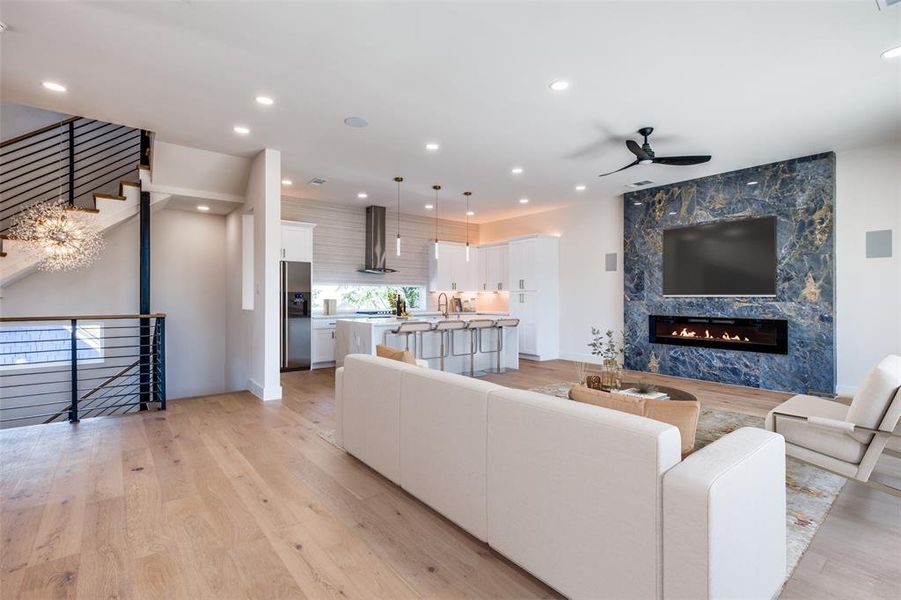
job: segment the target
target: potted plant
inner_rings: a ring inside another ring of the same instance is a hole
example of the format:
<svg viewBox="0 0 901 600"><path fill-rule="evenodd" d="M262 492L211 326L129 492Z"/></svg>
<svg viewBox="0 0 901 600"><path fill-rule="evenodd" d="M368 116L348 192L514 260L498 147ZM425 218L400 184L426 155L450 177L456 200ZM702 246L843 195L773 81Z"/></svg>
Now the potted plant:
<svg viewBox="0 0 901 600"><path fill-rule="evenodd" d="M624 336L622 343L616 343L614 331L609 329L602 333L598 328L592 326L592 341L588 344L592 355L600 357L602 362L601 386L606 389L620 389L622 381L622 368L619 362L619 357L624 354L625 346Z"/></svg>

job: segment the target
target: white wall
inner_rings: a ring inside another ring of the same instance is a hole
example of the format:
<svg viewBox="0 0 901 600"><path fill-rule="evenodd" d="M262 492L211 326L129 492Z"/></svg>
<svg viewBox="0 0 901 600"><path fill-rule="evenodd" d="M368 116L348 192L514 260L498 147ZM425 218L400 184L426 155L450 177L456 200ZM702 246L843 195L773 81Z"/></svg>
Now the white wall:
<svg viewBox="0 0 901 600"><path fill-rule="evenodd" d="M888 353L901 354L901 143L836 152L836 304L837 390L842 393L852 393L859 385L866 372ZM893 258L866 259L865 251L866 231L893 229Z"/></svg>
<svg viewBox="0 0 901 600"><path fill-rule="evenodd" d="M219 393L225 390L225 299L226 285L225 262L225 217L171 210L152 212L151 230L152 258L151 306L153 311L167 313L167 394L170 399L197 395ZM37 272L3 288L2 315L7 316L102 314L135 314L138 309L139 282L138 217L134 218L105 233L106 247L99 261L86 269L60 273Z"/></svg>
<svg viewBox="0 0 901 600"><path fill-rule="evenodd" d="M4 141L66 119L70 115L44 110L39 108L8 102L0 102L0 140Z"/></svg>
<svg viewBox="0 0 901 600"><path fill-rule="evenodd" d="M227 257L228 270L227 293L227 349L225 359L227 365L229 389L247 389L263 400L279 400L282 394L279 364L280 355L279 286L278 278L281 242L280 152L266 148L252 159L245 194L245 205L228 216ZM241 278L242 249L241 215L252 211L254 218L253 273L253 310L241 310L242 293Z"/></svg>
<svg viewBox="0 0 901 600"><path fill-rule="evenodd" d="M517 218L482 224L480 228L480 243L487 243L529 234L542 233L560 236L560 355L562 359L590 361L594 360L587 347L591 337L591 327L621 331L623 327L623 279L622 262L623 240L623 205L621 196L600 198L583 204ZM605 272L605 257L607 253L617 253L617 271Z"/></svg>

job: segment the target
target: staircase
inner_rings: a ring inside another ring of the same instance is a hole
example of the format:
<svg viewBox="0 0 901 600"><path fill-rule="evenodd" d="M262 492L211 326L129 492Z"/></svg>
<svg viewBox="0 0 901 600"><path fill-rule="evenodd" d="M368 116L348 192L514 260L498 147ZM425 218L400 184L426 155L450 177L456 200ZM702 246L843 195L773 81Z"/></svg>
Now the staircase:
<svg viewBox="0 0 901 600"><path fill-rule="evenodd" d="M144 411L153 406L165 411L165 314L136 314L132 315L87 315L0 317L0 428L65 421L76 422L84 418ZM139 213L142 193L150 188L153 135L147 131L81 117L72 117L0 143L0 289L32 272L40 262L22 249L22 242L9 235L10 229L26 209L43 204L64 205L67 210L85 213L100 231L108 230ZM162 204L169 196L152 194L150 204Z"/></svg>
<svg viewBox="0 0 901 600"><path fill-rule="evenodd" d="M150 181L152 152L152 132L81 117L72 117L0 143L0 289L33 271L39 262L17 247L21 243L7 235L9 229L23 212L33 206L44 203L65 204L68 210L88 213L102 232L138 213L142 187Z"/></svg>

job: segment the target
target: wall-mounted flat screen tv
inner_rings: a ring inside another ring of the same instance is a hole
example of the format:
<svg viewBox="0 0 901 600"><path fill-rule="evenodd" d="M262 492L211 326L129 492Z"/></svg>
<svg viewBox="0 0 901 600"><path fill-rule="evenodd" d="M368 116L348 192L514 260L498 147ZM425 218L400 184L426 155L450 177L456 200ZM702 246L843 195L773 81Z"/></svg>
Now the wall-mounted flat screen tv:
<svg viewBox="0 0 901 600"><path fill-rule="evenodd" d="M776 296L777 249L776 234L776 217L764 217L710 223L664 230L663 235L663 296Z"/></svg>

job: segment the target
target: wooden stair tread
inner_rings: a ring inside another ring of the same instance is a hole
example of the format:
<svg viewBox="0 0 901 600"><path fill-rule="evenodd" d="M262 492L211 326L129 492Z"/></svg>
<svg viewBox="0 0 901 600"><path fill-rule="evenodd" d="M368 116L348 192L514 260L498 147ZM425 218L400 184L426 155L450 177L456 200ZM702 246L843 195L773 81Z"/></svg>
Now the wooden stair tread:
<svg viewBox="0 0 901 600"><path fill-rule="evenodd" d="M99 199L124 201L127 200L127 197L123 195L118 195L102 193L95 193L93 194L95 201Z"/></svg>
<svg viewBox="0 0 901 600"><path fill-rule="evenodd" d="M95 214L100 212L100 210L95 208L89 208L73 206L68 206L64 209L68 211L79 212L83 212Z"/></svg>

